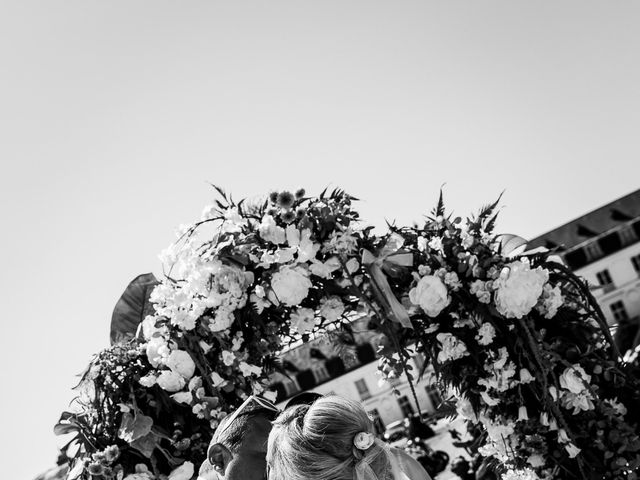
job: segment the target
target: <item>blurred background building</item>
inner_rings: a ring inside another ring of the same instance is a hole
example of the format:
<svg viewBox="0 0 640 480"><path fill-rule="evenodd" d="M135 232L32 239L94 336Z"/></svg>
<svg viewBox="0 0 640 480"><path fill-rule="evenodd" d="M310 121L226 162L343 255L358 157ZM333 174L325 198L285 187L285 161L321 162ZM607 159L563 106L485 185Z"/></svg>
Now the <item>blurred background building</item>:
<svg viewBox="0 0 640 480"><path fill-rule="evenodd" d="M334 393L361 401L373 419L378 433L382 435L389 426L400 422L404 419L418 413L426 415L433 413L441 402L441 398L432 381L431 370L427 367L423 375L414 385L418 405L417 406L411 388L404 375L400 378L385 382L378 373L377 350L384 337L370 328L368 317L361 317L352 323L353 334L338 333L325 336L294 346L281 356L281 361L285 372L273 374L272 387L278 394L277 402L283 406L288 399L301 392L312 391L323 394ZM418 354L411 362L412 371L416 378L425 366L423 358Z"/></svg>
<svg viewBox="0 0 640 480"><path fill-rule="evenodd" d="M637 345L640 340L640 189L633 192L539 236L529 242L528 248L545 247L551 249L558 249L558 254L572 271L586 280L592 287L593 294L598 301L609 324L615 330L617 343L623 353Z"/></svg>

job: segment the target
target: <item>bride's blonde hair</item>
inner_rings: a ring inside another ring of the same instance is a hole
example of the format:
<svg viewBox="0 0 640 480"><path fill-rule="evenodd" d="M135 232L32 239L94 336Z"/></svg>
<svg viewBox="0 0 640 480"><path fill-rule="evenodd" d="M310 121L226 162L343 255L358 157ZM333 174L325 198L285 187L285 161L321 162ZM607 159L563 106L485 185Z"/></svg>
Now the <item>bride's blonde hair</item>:
<svg viewBox="0 0 640 480"><path fill-rule="evenodd" d="M332 395L318 399L312 405L301 405L285 410L275 421L268 440L267 460L269 471L269 480L352 480L355 466L365 453L354 446L354 437L361 432L374 433L373 423L360 403L343 397Z"/></svg>

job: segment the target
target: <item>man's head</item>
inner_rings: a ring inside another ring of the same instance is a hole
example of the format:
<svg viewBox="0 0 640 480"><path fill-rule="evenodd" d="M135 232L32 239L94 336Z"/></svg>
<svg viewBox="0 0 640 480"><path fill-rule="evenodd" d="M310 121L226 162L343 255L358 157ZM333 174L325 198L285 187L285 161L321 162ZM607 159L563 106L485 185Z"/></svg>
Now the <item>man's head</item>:
<svg viewBox="0 0 640 480"><path fill-rule="evenodd" d="M209 446L207 459L200 468L199 477L203 480L265 480L267 441L271 428L271 422L277 416L277 412L261 408L257 408L235 415L231 415L223 420L217 429Z"/></svg>
<svg viewBox="0 0 640 480"><path fill-rule="evenodd" d="M248 405L243 405L235 412L222 420L213 436L208 451L208 459L200 466L199 480L264 480L266 476L266 464L267 442L272 426L272 422L276 417L278 413L272 405ZM302 398L294 397L293 401L300 403L311 403L321 395L315 394ZM257 399L262 403L262 399Z"/></svg>

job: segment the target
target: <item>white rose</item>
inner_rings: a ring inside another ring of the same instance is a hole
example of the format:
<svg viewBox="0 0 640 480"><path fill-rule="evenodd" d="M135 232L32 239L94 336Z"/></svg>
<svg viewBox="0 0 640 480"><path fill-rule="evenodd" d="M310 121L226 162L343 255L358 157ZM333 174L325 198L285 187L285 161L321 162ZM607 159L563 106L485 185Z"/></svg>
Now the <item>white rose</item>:
<svg viewBox="0 0 640 480"><path fill-rule="evenodd" d="M261 225L259 227L259 233L262 238L267 241L271 242L275 244L280 244L285 243L286 237L285 230L281 227L277 226L274 218L269 215L265 215L262 219Z"/></svg>
<svg viewBox="0 0 640 480"><path fill-rule="evenodd" d="M271 282L272 289L278 301L290 306L294 306L299 305L307 296L312 284L302 269L283 268L273 275Z"/></svg>
<svg viewBox="0 0 640 480"><path fill-rule="evenodd" d="M169 475L169 480L190 480L194 473L194 463L187 461L172 471Z"/></svg>
<svg viewBox="0 0 640 480"><path fill-rule="evenodd" d="M582 393L586 388L585 383L590 383L591 376L587 374L581 366L574 364L573 366L565 369L559 379L560 386L574 394Z"/></svg>
<svg viewBox="0 0 640 480"><path fill-rule="evenodd" d="M503 315L508 318L521 318L529 313L536 304L542 293L544 284L548 281L549 273L541 267L531 270L529 263L526 259L523 261L517 260L505 267L493 284L496 290L495 301L497 310Z"/></svg>
<svg viewBox="0 0 640 480"><path fill-rule="evenodd" d="M428 275L421 278L415 288L411 289L409 293L409 298L412 303L421 307L429 317L435 317L440 314L443 309L448 306L451 300L446 287L439 277Z"/></svg>
<svg viewBox="0 0 640 480"><path fill-rule="evenodd" d="M173 371L179 374L188 380L195 374L195 364L191 356L186 351L180 350L173 350L166 361L166 365Z"/></svg>
<svg viewBox="0 0 640 480"><path fill-rule="evenodd" d="M307 308L299 308L290 314L290 321L292 326L297 332L302 333L312 330L315 325L315 319L314 310Z"/></svg>
<svg viewBox="0 0 640 480"><path fill-rule="evenodd" d="M163 370L157 378L157 383L160 387L169 392L176 392L180 390L185 386L186 382L184 378L179 374L170 370Z"/></svg>

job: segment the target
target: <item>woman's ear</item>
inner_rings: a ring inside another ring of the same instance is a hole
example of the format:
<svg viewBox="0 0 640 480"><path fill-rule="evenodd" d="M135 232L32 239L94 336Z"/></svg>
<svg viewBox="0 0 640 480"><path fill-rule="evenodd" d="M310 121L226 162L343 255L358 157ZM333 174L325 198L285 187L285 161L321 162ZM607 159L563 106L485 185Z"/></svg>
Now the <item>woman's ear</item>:
<svg viewBox="0 0 640 480"><path fill-rule="evenodd" d="M210 446L208 450L208 459L211 464L214 468L218 474L224 477L227 467L233 458L233 455L228 448L223 445L219 443L217 443Z"/></svg>

